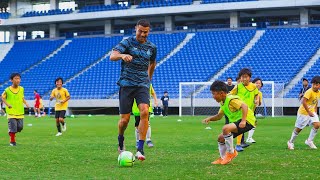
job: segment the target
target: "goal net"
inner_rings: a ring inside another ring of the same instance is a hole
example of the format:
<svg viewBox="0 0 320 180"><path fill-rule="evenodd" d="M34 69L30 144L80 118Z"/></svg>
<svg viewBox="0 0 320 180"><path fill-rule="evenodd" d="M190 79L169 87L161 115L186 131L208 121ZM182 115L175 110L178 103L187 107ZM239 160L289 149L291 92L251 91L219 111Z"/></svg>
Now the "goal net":
<svg viewBox="0 0 320 180"><path fill-rule="evenodd" d="M197 115L212 115L217 113L219 109L219 105L213 98L210 89L212 82L179 82L179 116L190 115L192 116ZM271 117L278 116L283 116L283 98L281 94L284 89L284 83L276 83L273 81L264 81L261 90L263 94L263 98L261 106L256 108L256 116L258 117L273 116Z"/></svg>

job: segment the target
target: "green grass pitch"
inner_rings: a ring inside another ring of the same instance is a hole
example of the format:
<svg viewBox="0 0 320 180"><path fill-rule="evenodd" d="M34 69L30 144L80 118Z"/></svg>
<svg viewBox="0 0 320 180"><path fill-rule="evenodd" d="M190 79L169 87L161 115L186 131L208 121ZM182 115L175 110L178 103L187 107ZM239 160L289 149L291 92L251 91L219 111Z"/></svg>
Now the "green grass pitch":
<svg viewBox="0 0 320 180"><path fill-rule="evenodd" d="M235 179L318 179L317 167L319 167L319 150L312 150L303 143L310 133L310 127L305 128L297 139L295 145L296 149L292 152L287 149L286 143L294 127L295 117L269 118L259 120L254 139L258 142L245 149L228 165L212 165L209 163L219 156L216 139L221 130L224 121L210 123L211 130L205 130L206 125L201 124L202 116L188 117L169 116L168 118L156 117L151 119L152 131L152 137L155 147L151 149L145 147L146 158L145 162L136 162L134 166L129 168L122 168L117 165L117 122L120 116L76 116L76 118L67 118L67 132L59 137L55 137L56 131L54 118L45 117L38 119L26 116L23 133L17 134L17 147L9 147L9 137L7 133L7 121L4 117L0 117L0 179ZM126 149L135 153L134 122L133 116L125 135ZM320 145L319 136L315 140L315 144ZM183 120L178 123L178 119Z"/></svg>

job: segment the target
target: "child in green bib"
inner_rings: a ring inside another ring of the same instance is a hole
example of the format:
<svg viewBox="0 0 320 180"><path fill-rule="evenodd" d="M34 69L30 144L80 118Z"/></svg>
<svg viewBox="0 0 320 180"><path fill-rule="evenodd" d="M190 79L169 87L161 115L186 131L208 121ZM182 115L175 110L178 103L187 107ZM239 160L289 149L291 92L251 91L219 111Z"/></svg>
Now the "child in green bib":
<svg viewBox="0 0 320 180"><path fill-rule="evenodd" d="M20 85L21 79L21 75L18 73L12 73L10 77L10 81L12 82L12 85L6 88L2 94L2 100L4 104L5 102L8 122L8 126L10 139L10 146L16 146L15 134L22 131L23 127L24 111L24 103L28 109L30 107L29 106L24 98L24 88Z"/></svg>
<svg viewBox="0 0 320 180"><path fill-rule="evenodd" d="M211 85L210 89L214 99L220 104L220 108L218 114L207 118L202 121L204 124L208 124L211 121L217 121L221 119L225 114L229 119L229 124L224 125L222 129L222 133L218 136L218 144L220 155L220 157L215 161L211 164L220 164L224 165L230 162L238 155L237 151L233 148L233 138L234 138L243 133L248 131L253 128L256 120L253 112L238 96L234 95L227 95L228 91L227 86L224 82L220 81L216 81Z"/></svg>

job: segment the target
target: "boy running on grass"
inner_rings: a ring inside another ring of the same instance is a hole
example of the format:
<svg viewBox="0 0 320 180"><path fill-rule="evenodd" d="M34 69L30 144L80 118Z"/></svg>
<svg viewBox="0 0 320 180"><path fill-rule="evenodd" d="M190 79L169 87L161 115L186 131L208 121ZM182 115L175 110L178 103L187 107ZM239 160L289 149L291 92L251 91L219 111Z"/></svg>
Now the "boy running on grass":
<svg viewBox="0 0 320 180"><path fill-rule="evenodd" d="M320 76L315 76L314 78L313 76L311 83L312 83L312 87L306 91L302 98L301 104L299 108L295 125L295 129L293 130L292 135L290 139L287 143L288 149L290 150L294 150L294 141L300 132L309 124L309 125L313 125L313 127L310 132L310 134L307 140L305 140L305 144L309 146L312 149L317 149L317 148L313 142L314 139L320 126L319 118L317 112L317 107L318 101L320 98L320 90L319 92L320 84Z"/></svg>
<svg viewBox="0 0 320 180"><path fill-rule="evenodd" d="M62 131L66 131L66 124L64 119L65 119L66 110L68 109L68 102L70 98L70 95L67 89L62 87L63 83L63 79L60 77L55 80L56 88L52 90L52 92L50 96L50 100L51 102L54 98L56 99L55 108L55 112L56 124L58 132L56 135L56 136L60 136L62 135L61 128L61 124L62 126Z"/></svg>
<svg viewBox="0 0 320 180"><path fill-rule="evenodd" d="M15 134L22 131L23 127L24 111L24 103L28 109L30 107L29 106L24 98L24 88L20 85L21 79L21 75L18 73L12 73L10 77L10 81L12 82L12 85L6 88L2 94L2 98L3 104L4 102L6 106L6 110L8 121L8 125L10 140L10 146L16 146Z"/></svg>

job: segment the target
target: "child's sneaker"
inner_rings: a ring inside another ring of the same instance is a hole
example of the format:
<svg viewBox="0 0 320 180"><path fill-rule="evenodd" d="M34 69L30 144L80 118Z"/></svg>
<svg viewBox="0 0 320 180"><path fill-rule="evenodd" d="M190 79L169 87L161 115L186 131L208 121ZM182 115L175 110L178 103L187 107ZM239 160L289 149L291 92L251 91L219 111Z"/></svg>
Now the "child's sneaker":
<svg viewBox="0 0 320 180"><path fill-rule="evenodd" d="M294 150L294 144L289 141L288 140L287 145L289 150Z"/></svg>
<svg viewBox="0 0 320 180"><path fill-rule="evenodd" d="M238 154L238 153L235 149L233 153L231 153L227 152L225 157L222 161L221 164L224 165L230 163Z"/></svg>
<svg viewBox="0 0 320 180"><path fill-rule="evenodd" d="M241 147L244 148L246 148L250 146L250 145L245 143L241 143Z"/></svg>
<svg viewBox="0 0 320 180"><path fill-rule="evenodd" d="M10 142L10 146L16 146L16 142Z"/></svg>
<svg viewBox="0 0 320 180"><path fill-rule="evenodd" d="M317 148L313 142L313 141L306 140L305 143L307 145L312 149L317 149Z"/></svg>
<svg viewBox="0 0 320 180"><path fill-rule="evenodd" d="M61 136L62 134L63 133L59 132L54 136Z"/></svg>
<svg viewBox="0 0 320 180"><path fill-rule="evenodd" d="M64 125L62 127L62 131L66 131L67 130L66 123L64 123Z"/></svg>
<svg viewBox="0 0 320 180"><path fill-rule="evenodd" d="M253 138L249 138L245 141L248 143L256 143L256 142Z"/></svg>
<svg viewBox="0 0 320 180"><path fill-rule="evenodd" d="M148 147L150 148L154 147L153 143L151 142L153 141L148 141L146 142Z"/></svg>
<svg viewBox="0 0 320 180"><path fill-rule="evenodd" d="M215 165L216 164L222 164L220 163L224 160L220 157L218 159L210 163L213 164Z"/></svg>
<svg viewBox="0 0 320 180"><path fill-rule="evenodd" d="M137 159L141 161L144 161L145 159L145 155L144 157L143 152L137 151L135 156L136 156Z"/></svg>
<svg viewBox="0 0 320 180"><path fill-rule="evenodd" d="M235 150L238 152L240 152L244 150L240 145L236 145Z"/></svg>

